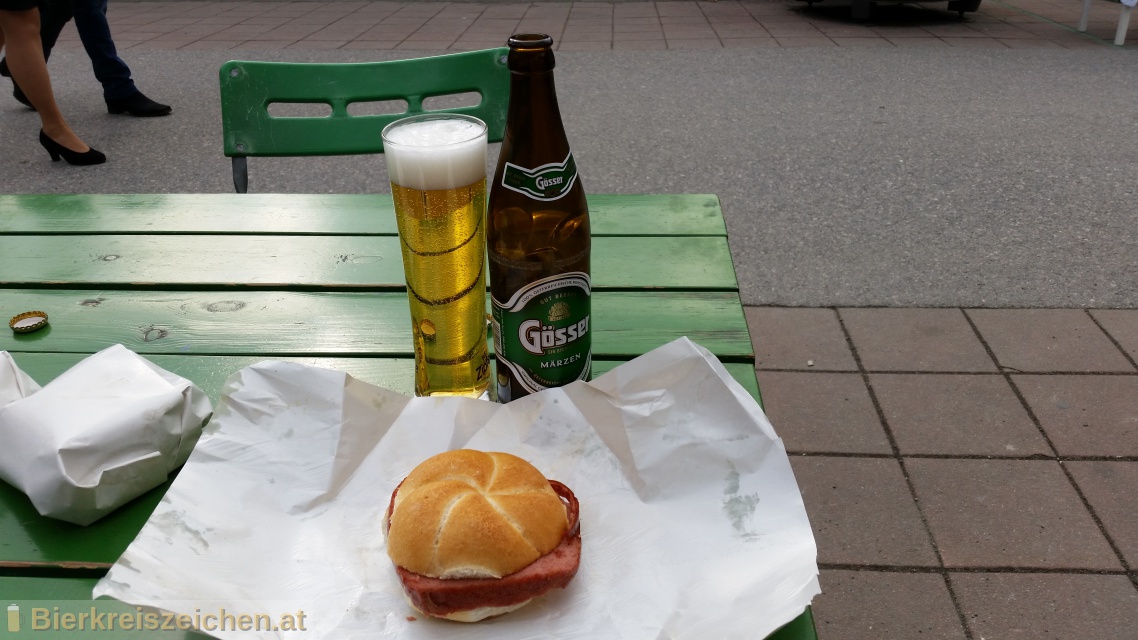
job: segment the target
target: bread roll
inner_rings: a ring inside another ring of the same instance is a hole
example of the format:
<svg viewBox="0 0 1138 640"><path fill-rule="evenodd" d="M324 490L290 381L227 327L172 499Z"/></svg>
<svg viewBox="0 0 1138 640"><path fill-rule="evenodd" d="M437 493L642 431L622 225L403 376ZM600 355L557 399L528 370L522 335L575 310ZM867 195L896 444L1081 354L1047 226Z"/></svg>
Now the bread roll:
<svg viewBox="0 0 1138 640"><path fill-rule="evenodd" d="M424 461L409 474L397 490L389 523L387 546L389 556L396 565L410 571L434 578L501 578L524 568L559 545L569 526L565 506L542 473L524 460L510 454L469 450L456 450L437 455Z"/></svg>

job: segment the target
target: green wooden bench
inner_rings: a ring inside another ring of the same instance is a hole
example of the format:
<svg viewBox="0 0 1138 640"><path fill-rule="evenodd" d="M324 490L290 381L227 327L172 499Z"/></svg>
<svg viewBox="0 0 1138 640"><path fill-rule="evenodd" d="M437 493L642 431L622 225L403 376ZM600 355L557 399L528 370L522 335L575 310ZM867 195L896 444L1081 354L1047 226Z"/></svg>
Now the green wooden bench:
<svg viewBox="0 0 1138 640"><path fill-rule="evenodd" d="M226 379L240 368L264 359L283 359L342 370L362 380L410 394L413 386L410 323L391 198L385 195L202 194L198 195L0 195L0 315L6 318L34 308L50 314L50 327L32 334L0 333L0 350L8 350L21 368L43 385L93 352L118 342L198 384L215 402ZM594 372L598 374L685 334L712 351L742 385L759 398L752 350L718 199L712 195L593 195L589 199L594 237ZM89 601L92 583L112 565L140 529L166 488L161 486L86 528L40 517L23 494L0 481L0 600ZM810 610L770 637L776 640L815 639Z"/></svg>

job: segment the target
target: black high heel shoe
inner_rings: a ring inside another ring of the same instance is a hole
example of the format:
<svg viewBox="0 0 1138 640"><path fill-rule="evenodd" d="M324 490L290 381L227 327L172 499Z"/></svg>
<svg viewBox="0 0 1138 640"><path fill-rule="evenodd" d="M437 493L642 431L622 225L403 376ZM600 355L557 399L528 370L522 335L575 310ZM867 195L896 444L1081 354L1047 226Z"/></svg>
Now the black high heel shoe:
<svg viewBox="0 0 1138 640"><path fill-rule="evenodd" d="M92 148L85 152L80 153L67 148L57 142L46 135L41 128L39 136L39 140L41 144L48 152L53 162L57 161L62 157L69 165L92 165L101 164L106 162L106 156L102 153Z"/></svg>
<svg viewBox="0 0 1138 640"><path fill-rule="evenodd" d="M12 80L13 88L12 94L14 99L34 111L36 110L30 101L16 82L11 76L10 71L6 64L6 59L0 59L0 76L9 78Z"/></svg>

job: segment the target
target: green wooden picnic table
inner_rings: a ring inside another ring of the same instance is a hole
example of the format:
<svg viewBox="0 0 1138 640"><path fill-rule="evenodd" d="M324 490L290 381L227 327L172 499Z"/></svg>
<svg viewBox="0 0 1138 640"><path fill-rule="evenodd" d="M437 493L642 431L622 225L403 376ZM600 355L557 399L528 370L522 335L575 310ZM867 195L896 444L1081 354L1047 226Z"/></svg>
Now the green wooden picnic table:
<svg viewBox="0 0 1138 640"><path fill-rule="evenodd" d="M225 379L243 367L265 359L289 360L343 371L365 381L409 394L413 391L410 321L391 197L380 195L196 194L192 195L0 195L0 316L7 318L32 309L49 313L50 327L30 334L0 333L0 346L32 377L43 385L88 355L118 342L197 384L216 402ZM589 197L593 237L594 374L599 373L684 335L712 351L740 383L759 399L754 360L718 198L713 195L595 195ZM82 527L39 516L23 493L0 481L0 600L89 601L92 585L112 565L141 528L168 485L157 488L90 526ZM771 640L816 640L810 609L771 636Z"/></svg>

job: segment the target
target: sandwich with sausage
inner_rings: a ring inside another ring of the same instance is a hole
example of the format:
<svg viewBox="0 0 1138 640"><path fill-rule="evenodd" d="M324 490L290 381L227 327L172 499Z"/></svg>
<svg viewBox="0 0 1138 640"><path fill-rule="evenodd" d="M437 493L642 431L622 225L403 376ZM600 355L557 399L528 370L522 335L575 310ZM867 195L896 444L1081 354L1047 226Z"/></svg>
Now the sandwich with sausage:
<svg viewBox="0 0 1138 640"><path fill-rule="evenodd" d="M461 449L447 452L428 458L409 473L392 494L385 520L388 552L411 606L425 615L469 623L516 610L538 596L567 585L577 572L581 551L578 501L570 489L557 481L549 480L528 462L511 454Z"/></svg>

